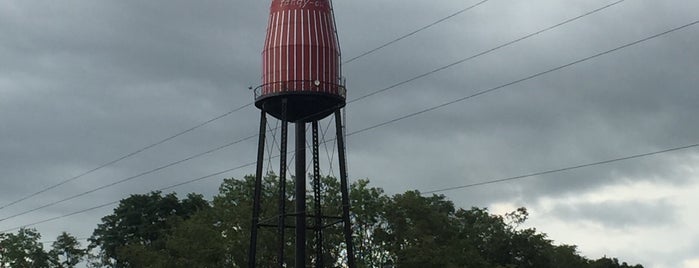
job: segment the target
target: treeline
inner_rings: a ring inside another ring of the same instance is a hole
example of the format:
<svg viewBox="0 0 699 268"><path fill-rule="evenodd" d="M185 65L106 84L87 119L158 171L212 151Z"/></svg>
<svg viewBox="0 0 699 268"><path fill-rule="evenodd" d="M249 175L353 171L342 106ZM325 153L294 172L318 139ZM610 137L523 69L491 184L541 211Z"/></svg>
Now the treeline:
<svg viewBox="0 0 699 268"><path fill-rule="evenodd" d="M84 246L73 236L63 233L51 245L50 249L44 249L40 234L31 229L22 229L15 233L0 234L0 267L169 267L247 267L253 176L248 176L243 179L226 179L221 185L218 193L210 202L201 195L191 194L182 199L173 194L154 192L143 195L133 195L121 201L111 214L104 217ZM587 259L579 254L574 245L555 245L545 234L533 229L519 228L529 215L524 207L503 216L491 214L484 208L459 209L442 195L423 196L416 190L390 196L385 194L381 188L370 187L367 180L361 180L351 185L352 217L356 255L359 267L463 267L496 268L533 267L598 268L641 268L641 265L629 265L614 258ZM324 267L342 267L345 255L341 226L335 225L324 230ZM258 267L275 267L279 242L275 228L262 228L258 240ZM262 219L263 223L276 224L278 217L278 180L273 174L264 179L263 188ZM329 216L340 215L339 184L333 177L323 177L323 214ZM287 235L285 242L287 268L293 266L293 235ZM309 232L309 255L314 256L313 232ZM287 208L293 208L293 193L288 193ZM310 256L307 262L315 265L315 259ZM290 180L286 189L295 189Z"/></svg>

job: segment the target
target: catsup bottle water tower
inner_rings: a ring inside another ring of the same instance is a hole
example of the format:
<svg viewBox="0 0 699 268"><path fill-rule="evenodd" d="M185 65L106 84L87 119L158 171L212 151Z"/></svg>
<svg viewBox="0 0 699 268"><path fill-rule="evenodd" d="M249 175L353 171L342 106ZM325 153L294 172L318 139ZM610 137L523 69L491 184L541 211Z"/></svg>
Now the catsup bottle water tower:
<svg viewBox="0 0 699 268"><path fill-rule="evenodd" d="M334 224L343 224L348 267L355 268L355 263L349 212L350 208L341 110L346 104L346 88L341 73L341 58L331 0L272 0L262 58L262 85L255 89L255 104L261 111L256 177L254 188L251 236L248 263L251 268L256 267L258 229L265 227L276 227L279 238L277 257L279 267L284 267L284 238L286 228L293 228L295 232L295 267L306 267L307 230L314 230L314 247L316 254L313 260L316 267L323 267L323 229ZM334 114L340 177L342 216L322 215L321 207L318 121ZM261 194L267 114L281 121L278 215L276 224L261 223ZM288 123L295 123L295 209L290 213L285 206ZM312 126L313 194L314 210L312 214L306 211L306 124ZM287 222L289 217L294 217L295 225ZM313 220L311 226L306 225L309 218ZM334 264L335 260L328 260L328 265Z"/></svg>

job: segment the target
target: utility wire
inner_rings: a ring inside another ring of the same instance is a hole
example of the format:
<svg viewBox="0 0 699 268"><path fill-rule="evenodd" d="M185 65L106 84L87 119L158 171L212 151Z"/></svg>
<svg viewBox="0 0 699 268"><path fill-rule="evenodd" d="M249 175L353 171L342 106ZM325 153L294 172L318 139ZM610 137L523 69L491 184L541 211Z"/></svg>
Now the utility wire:
<svg viewBox="0 0 699 268"><path fill-rule="evenodd" d="M699 147L699 143L677 147L651 152L626 156L612 159L561 168L542 171L527 174L469 184L422 192L421 194L425 195L430 194L480 186L510 181L518 180L526 178L563 172L572 170L601 165L647 157L673 152L685 150ZM29 224L1 231L2 233L43 223L67 217L119 203L121 201L116 201L78 211L68 214L47 219ZM160 191L173 188L196 181L201 180L235 170L241 168L253 165L257 163L248 163L248 164L235 168L219 172L189 181L187 181L159 189ZM50 243L54 241L43 242ZM86 238L81 240L88 240Z"/></svg>
<svg viewBox="0 0 699 268"><path fill-rule="evenodd" d="M651 152L627 156L606 160L556 169L543 171L516 176L459 186L451 187L430 191L422 192L422 194L430 194L460 189L473 187L521 179L537 176L563 172L578 169L617 162L641 158L699 147L699 143L677 147ZM119 203L121 201L115 201L77 211L72 213L46 219L17 227L4 230L0 232L3 233L31 226L64 218ZM257 163L252 162L233 168L211 174L201 177L158 189L157 191L163 191L167 190L229 172L251 166Z"/></svg>
<svg viewBox="0 0 699 268"><path fill-rule="evenodd" d="M159 145L202 127L252 105L252 103L250 103L234 109L187 129L141 148L111 161L107 162L73 177L65 179L58 183L47 187L11 202L0 207L0 210L21 202L41 194L65 184L95 172L99 170L117 163L121 161L134 156Z"/></svg>
<svg viewBox="0 0 699 268"><path fill-rule="evenodd" d="M1 233L5 233L23 228L24 228L56 220L87 212L93 210L94 210L105 207L115 204L119 203L121 201L116 201L108 203L107 203L100 205L77 211L71 213L58 216L46 219L28 224L16 227L11 228L1 231L0 232Z"/></svg>
<svg viewBox="0 0 699 268"><path fill-rule="evenodd" d="M347 64L352 62L358 59L373 53L384 48L402 40L434 26L452 18L465 12L481 5L489 1L490 0L484 0L473 5L460 10L450 15L431 23L411 32L401 36L375 48L367 51L361 54L343 62L343 64Z"/></svg>
<svg viewBox="0 0 699 268"><path fill-rule="evenodd" d="M347 104L353 103L378 94L415 81L445 70L478 57L482 56L532 37L536 36L564 25L591 15L621 3L626 0L619 0L617 1L606 5L583 14L545 28L524 36L502 44L498 46L460 60L408 79L397 83L390 86L373 91L367 94L348 101ZM317 113L302 118L298 121L303 121L307 119L323 113L329 112L342 107L340 106L334 106ZM393 122L385 122L385 124L389 124ZM409 115L406 117L411 117L415 115ZM370 128L380 127L378 125ZM399 118L396 121L403 119ZM359 131L363 132L364 130Z"/></svg>
<svg viewBox="0 0 699 268"><path fill-rule="evenodd" d="M59 240L49 240L45 241L41 241L37 243L44 244L52 244L58 241ZM82 237L84 238L75 238L76 241L86 241L86 243L89 239L90 238L86 238Z"/></svg>
<svg viewBox="0 0 699 268"><path fill-rule="evenodd" d="M516 180L543 175L562 172L594 166L607 164L634 159L647 157L656 155L699 147L699 143L684 146L661 150L652 152L633 155L595 162L584 164L549 170L536 172L517 176L485 181L464 185L445 188L424 192L421 194L430 194L455 190L503 182Z"/></svg>
<svg viewBox="0 0 699 268"><path fill-rule="evenodd" d="M433 70L403 81L358 97L347 102L350 103L360 100L403 85L448 69L479 57L493 52L506 47L546 32L591 15L621 3L626 0L620 0L604 6L575 17L556 24L532 33L502 44L493 48L484 51L444 66L437 68Z"/></svg>
<svg viewBox="0 0 699 268"><path fill-rule="evenodd" d="M11 231L36 225L64 218L94 210L116 204L121 201L114 201L111 202L95 206L84 209L67 214L58 216L27 224L7 229L0 231L0 233L5 233ZM168 186L160 188L154 191L164 191L168 190L188 184L192 183L223 174L257 164L256 162L251 162L232 168L221 171L204 176L182 182ZM270 156L267 160L272 159L279 157L279 155L274 156ZM323 143L334 141L334 140L323 141ZM293 154L296 150L288 152Z"/></svg>
<svg viewBox="0 0 699 268"><path fill-rule="evenodd" d="M91 207L77 211L67 214L54 217L12 228L7 229L0 232L0 233L4 233L22 228L24 228L64 218L83 213L105 207L119 203L120 201L111 202ZM193 179L158 189L155 191L163 191L178 187L187 184L203 180L209 178L227 173L236 170L255 165L257 163L252 162L228 169Z"/></svg>
<svg viewBox="0 0 699 268"><path fill-rule="evenodd" d="M0 219L0 222L30 213L38 210L56 205L97 191L123 183L162 170L205 155L212 153L253 138L257 137L255 134L229 143L188 157L138 174L107 184L101 186L63 199L49 203L45 205L28 210L6 217Z"/></svg>
<svg viewBox="0 0 699 268"><path fill-rule="evenodd" d="M348 133L346 136L350 136L388 125L393 123L425 113L439 109L449 105L457 103L482 95L536 78L571 66L597 58L653 39L672 33L679 30L699 24L699 20L656 34L613 48L560 66L544 71L498 86L485 90L457 99L450 101L415 112L387 121L368 127ZM124 180L110 184L53 203L2 219L1 221L41 209L55 204L82 196L95 191L109 187L124 181ZM245 139L255 138L253 135ZM175 164L168 164L170 166Z"/></svg>
<svg viewBox="0 0 699 268"><path fill-rule="evenodd" d="M346 134L346 136L350 136L388 125L395 122L437 109L503 88L509 86L523 82L553 72L623 49L635 45L699 24L699 19L690 23L628 43L606 51L551 69L496 87L486 90L452 101L445 103L423 110L355 131ZM529 174L469 185L460 186L425 192L425 194L433 193L499 182L503 181L514 180L539 175L548 174L592 166L645 157L676 151L697 147L699 147L699 143L690 145L641 154L634 155L591 163L569 167L533 173ZM64 215L2 231L3 232L9 231L42 223L70 216L101 207L116 203L112 202L107 204ZM253 165L257 163L249 163L239 167L216 173L199 178L163 188L161 190L169 189L228 172L241 168ZM330 142L330 140L324 142Z"/></svg>
<svg viewBox="0 0 699 268"><path fill-rule="evenodd" d="M698 20L685 25L632 42L576 61L545 71L508 83L470 95L419 111L397 118L372 126L346 134L349 136L387 125L405 119L419 115L428 112L481 95L535 78L580 63L632 46L679 30L695 25L699 22ZM0 219L2 221L50 206L91 193L95 191L109 187L133 178L133 177L126 179L91 190L44 206L20 213L6 218ZM597 10L598 11L615 4L624 1L622 0ZM165 166L171 166L175 164L172 163ZM251 136L245 139L255 138ZM164 167L155 169L158 170L164 168ZM583 15L578 17L579 18L587 15ZM183 162L182 160L174 163ZM585 13L588 15L593 13Z"/></svg>
<svg viewBox="0 0 699 268"><path fill-rule="evenodd" d="M56 188L60 186L85 176L129 158L183 135L205 126L213 122L228 116L236 112L244 109L253 105L253 103L249 103L242 106L210 119L192 127L172 135L154 143L148 145L137 150L105 163L98 166L73 177L67 178L60 182L18 199L4 205L0 206L0 210L24 201ZM344 62L345 64L375 52L408 37L460 14L487 2L488 0L484 0L474 5L458 11L457 12L423 27L419 29L380 46Z"/></svg>
<svg viewBox="0 0 699 268"><path fill-rule="evenodd" d="M356 134L387 125L425 113L439 109L449 105L457 103L495 91L507 87L527 81L556 71L584 62L630 47L674 32L689 27L699 24L699 20L693 22L656 34L628 43L609 50L604 51L557 67L544 71L510 82L488 89L476 92L476 93L456 99L434 106L418 111L378 124L355 131L347 134L348 135Z"/></svg>

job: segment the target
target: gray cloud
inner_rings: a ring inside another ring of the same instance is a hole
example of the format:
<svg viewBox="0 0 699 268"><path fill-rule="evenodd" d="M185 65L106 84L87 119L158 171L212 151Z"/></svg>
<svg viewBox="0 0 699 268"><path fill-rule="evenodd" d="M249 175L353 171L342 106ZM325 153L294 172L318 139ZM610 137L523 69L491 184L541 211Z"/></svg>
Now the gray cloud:
<svg viewBox="0 0 699 268"><path fill-rule="evenodd" d="M555 206L550 213L556 217L568 221L579 221L596 223L615 229L627 229L637 227L652 227L667 226L676 223L677 217L675 213L675 206L663 200L657 200L653 201L611 201L577 204L560 204Z"/></svg>

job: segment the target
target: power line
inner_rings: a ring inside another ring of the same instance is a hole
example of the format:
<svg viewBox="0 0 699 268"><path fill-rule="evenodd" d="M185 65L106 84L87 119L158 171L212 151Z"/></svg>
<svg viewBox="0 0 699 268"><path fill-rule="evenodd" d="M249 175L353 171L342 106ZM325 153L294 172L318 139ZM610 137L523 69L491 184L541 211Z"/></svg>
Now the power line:
<svg viewBox="0 0 699 268"><path fill-rule="evenodd" d="M11 231L52 221L64 218L83 213L97 209L105 207L119 203L120 201L111 202L95 206L84 209L67 214L54 217L31 223L7 229L0 231L0 233L5 233ZM157 189L154 191L163 191L168 190L184 185L192 183L216 176L247 167L252 166L256 164L256 162L253 162L245 164L239 166L221 171L204 176L182 182L168 186ZM273 159L279 157L279 155L274 156L270 156L267 160ZM323 141L323 143L334 141L334 139L331 140ZM293 153L296 151L291 151L287 153Z"/></svg>
<svg viewBox="0 0 699 268"><path fill-rule="evenodd" d="M59 240L48 240L46 241L41 241L38 243L45 244L52 244L58 241ZM84 241L88 242L89 238L84 237L82 238L75 238L76 241Z"/></svg>
<svg viewBox="0 0 699 268"><path fill-rule="evenodd" d="M699 20L650 36L624 45L569 63L511 82L489 89L477 92L477 93L470 95L435 106L419 111L394 119L372 126L346 134L349 136L387 125L392 123L428 112L456 103L497 90L516 84L553 72L605 55L649 40L692 26L698 24ZM115 185L124 181L124 180L109 184L93 190L59 201L60 202L79 197L98 190ZM54 203L2 219L0 221L1 221L44 208L56 204ZM255 136L251 136L245 139L253 138ZM171 163L167 166L175 165ZM177 162L183 162L182 160Z"/></svg>
<svg viewBox="0 0 699 268"><path fill-rule="evenodd" d="M392 123L435 110L456 103L500 89L526 81L584 62L609 54L613 52L657 38L695 25L699 24L699 20L656 34L604 51L554 68L489 89L480 91L474 94L470 95L416 112L349 133L345 136L350 136L388 125ZM486 182L469 185L453 187L449 188L426 192L424 193L431 193L475 186L503 181L519 179L538 175L547 174L597 165L650 156L675 151L691 148L699 146L699 143L690 145L679 147L648 153L635 155L597 162L564 168L540 172L519 176L496 180L491 182ZM164 188L169 189L189 183L194 181L182 183ZM35 223L30 225L26 225L23 227L34 225L39 223ZM56 219L63 217L58 216ZM250 163L249 166L255 163ZM210 177L215 175L205 176Z"/></svg>
<svg viewBox="0 0 699 268"><path fill-rule="evenodd" d="M350 136L388 125L393 123L399 121L432 111L485 94L510 86L524 82L571 66L597 58L617 51L623 49L654 39L674 32L694 25L699 24L699 20L656 34L604 51L551 69L544 71L498 86L485 90L457 99L434 106L415 112L387 121L349 133L345 136ZM75 198L105 188L109 187L121 182L121 181L115 183L103 186L99 188L59 201L60 202ZM55 204L50 204L41 207L2 219L0 221L28 213L43 208L50 206ZM253 138L255 136L251 136L245 139Z"/></svg>
<svg viewBox="0 0 699 268"><path fill-rule="evenodd" d="M243 106L216 117L189 129L174 135L155 143L102 165L96 168L82 174L49 187L1 207L0 209L20 202L50 190L64 184L122 160L130 157L151 148L208 124L252 105L254 103L250 103ZM390 42L382 45L350 60L345 63L358 59L399 41L451 18L485 3L490 0L484 0L482 1L436 21L419 29ZM430 74L428 74L401 82L389 88L379 90L372 93L350 101L348 103L360 100L391 88L406 84ZM56 204L51 204L0 219L0 222L5 220L44 208ZM58 201L59 203L66 201L88 194L89 191ZM442 70L437 70L430 73L434 73ZM187 160L174 162L181 163ZM163 168L157 168L158 171ZM174 165L175 164L171 164L167 167ZM133 179L132 177L125 180ZM143 175L136 175L139 177ZM119 181L117 184L123 182Z"/></svg>
<svg viewBox="0 0 699 268"><path fill-rule="evenodd" d="M91 207L77 211L71 213L50 218L24 225L7 229L0 231L0 233L4 233L22 228L28 227L64 218L94 210L116 204L121 201L114 201L111 202ZM182 182L172 185L155 190L158 191L163 191L178 187L187 184L203 180L209 178L227 173L236 170L255 165L257 163L253 162L235 167L200 177Z"/></svg>
<svg viewBox="0 0 699 268"><path fill-rule="evenodd" d="M132 180L179 164L223 149L250 139L257 137L256 135L252 135L217 147L188 157L153 169L104 185L75 195L52 202L42 206L31 209L9 216L0 219L0 222L30 213L38 210L56 205L88 194Z"/></svg>
<svg viewBox="0 0 699 268"><path fill-rule="evenodd" d="M554 169L498 179L479 182L465 185L450 187L434 190L422 192L422 194L430 194L480 186L523 179L538 176L564 172L589 167L642 158L699 147L699 143L694 144L666 149L645 153L637 154L616 158L600 161ZM47 222L67 217L119 203L121 201L116 201L85 209L68 214L51 218L25 225L1 231L2 233ZM257 163L248 163L248 164L219 172L195 179L159 189L161 191L177 187L186 184L205 179L211 177L256 164ZM86 238L81 240L88 240ZM51 243L52 241L44 243Z"/></svg>
<svg viewBox="0 0 699 268"><path fill-rule="evenodd" d="M464 185L423 192L421 194L430 194L466 188L522 179L530 177L562 172L589 167L623 161L647 157L699 147L699 143L689 145L660 150L646 153L638 154L600 161L561 168L537 172L499 179ZM67 214L46 219L17 227L7 229L0 232L3 233L60 219L83 213L115 204L121 201L115 201L88 208ZM233 168L218 172L194 179L158 189L157 191L162 191L167 190L222 174L246 167L255 165L256 163L252 162Z"/></svg>
<svg viewBox="0 0 699 268"><path fill-rule="evenodd" d="M234 109L189 128L151 144L148 145L137 150L105 163L98 166L73 177L63 180L60 182L42 189L38 191L18 199L2 206L0 206L0 210L41 194L65 184L95 172L99 170L112 165L150 149L171 140L209 124L252 105L252 103L250 103Z"/></svg>
<svg viewBox="0 0 699 268"><path fill-rule="evenodd" d="M165 138L135 151L103 164L97 167L28 195L0 207L0 210L26 200L70 182L126 159L171 140L202 127L252 105L252 102L237 108L185 130ZM348 103L360 100L379 93L411 82L438 72L483 55L490 53L494 51L555 28L595 13L625 1L626 0L620 0L579 16L523 37L506 43L502 45L467 58L404 81L383 89L378 90L350 101ZM2 221L22 215L63 202L130 180L143 176L162 169L168 167L193 159L192 157L187 159L178 161L135 176L76 195L60 200L55 203L50 204L0 219ZM351 59L344 63L350 62L379 50L399 41L447 20L487 2L489 0L484 0L425 26L417 30L407 34ZM406 117L411 117L418 114L413 114ZM384 124L390 124L391 122L387 122ZM219 147L217 150L224 149ZM397 121L402 119L398 119L393 122Z"/></svg>
<svg viewBox="0 0 699 268"><path fill-rule="evenodd" d="M485 55L514 44L562 26L564 25L591 15L621 3L626 0L620 0L607 5L606 5L583 14L548 27L502 44L493 48L489 49L468 57L419 75L409 79L361 96L347 102L350 103L375 95L380 93L403 85L448 69L479 57Z"/></svg>
<svg viewBox="0 0 699 268"><path fill-rule="evenodd" d="M10 228L2 231L0 231L0 233L4 233L16 230L22 228L24 228L32 226L39 224L56 220L87 212L93 210L109 206L115 204L119 203L121 201L116 201L108 203L97 206L92 207L74 212L67 214L54 217L35 222L17 227Z"/></svg>
<svg viewBox="0 0 699 268"><path fill-rule="evenodd" d="M543 175L568 171L578 169L617 162L634 159L647 157L682 150L699 147L699 144L693 144L684 146L661 150L652 152L639 154L622 157L606 160L584 164L549 170L536 172L517 176L485 181L464 185L445 188L424 192L421 194L429 194L473 187L503 182L516 180Z"/></svg>
<svg viewBox="0 0 699 268"><path fill-rule="evenodd" d="M556 71L584 62L630 47L680 30L694 25L699 24L699 20L656 34L613 48L566 64L544 71L510 82L488 89L476 92L476 93L469 95L418 111L387 121L349 133L348 136L351 134L356 134L387 125L399 121L432 111L442 108L446 106L460 102L498 90L507 87L527 81Z"/></svg>
<svg viewBox="0 0 699 268"><path fill-rule="evenodd" d="M614 2L572 18L545 28L524 36L502 44L495 47L457 61L446 65L397 83L387 87L376 90L364 95L348 101L347 104L353 103L378 94L418 80L468 61L495 51L530 38L572 22L602 11L625 1L626 0L619 0ZM318 113L302 118L301 121L322 113L329 112L340 107L341 106L334 106ZM404 119L399 117L396 121ZM393 122L386 122L383 124L389 124ZM409 115L406 117L411 117L415 115ZM374 126L370 128L380 127L378 126ZM516 81L515 84L522 81ZM427 111L419 112L420 114ZM476 95L480 95L478 92ZM475 97L475 95L469 97ZM360 130L362 133L364 130Z"/></svg>
<svg viewBox="0 0 699 268"><path fill-rule="evenodd" d="M460 10L452 14L438 20L422 27L418 29L394 39L375 48L367 51L361 54L343 62L343 64L347 64L352 62L358 59L373 53L384 48L402 40L434 26L452 18L465 12L481 5L489 1L490 0L484 0L473 5Z"/></svg>
<svg viewBox="0 0 699 268"><path fill-rule="evenodd" d="M193 131L248 107L252 106L255 103L249 103L237 108L236 108L218 116L212 118L199 124L165 138L154 143L148 145L137 150L100 165L94 168L50 186L1 206L0 205L0 210L24 201L56 188L107 167L134 156L185 134ZM389 42L344 62L345 64L373 53L421 31L436 25L451 18L487 2L488 0L484 0L476 4L456 12L448 16L438 20L417 30Z"/></svg>

